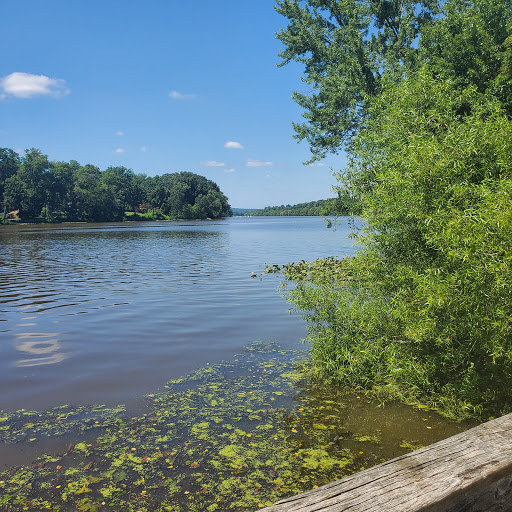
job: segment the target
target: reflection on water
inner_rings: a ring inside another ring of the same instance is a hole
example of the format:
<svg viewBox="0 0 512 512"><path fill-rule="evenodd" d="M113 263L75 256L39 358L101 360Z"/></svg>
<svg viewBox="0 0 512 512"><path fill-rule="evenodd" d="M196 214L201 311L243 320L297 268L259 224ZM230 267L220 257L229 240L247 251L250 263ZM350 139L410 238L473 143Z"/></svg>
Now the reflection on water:
<svg viewBox="0 0 512 512"><path fill-rule="evenodd" d="M21 352L31 355L40 356L46 354L42 357L34 357L27 359L20 359L15 362L15 366L19 367L40 366L38 365L54 364L62 361L67 357L62 353L54 353L61 349L58 338L60 333L16 333L16 349Z"/></svg>
<svg viewBox="0 0 512 512"><path fill-rule="evenodd" d="M248 343L257 340L274 340L291 347L307 334L300 316L288 314L289 305L276 291L278 278L251 279L251 273L261 271L266 263L282 263L331 255L342 256L352 251L346 224L336 231L326 229L322 218L241 218L218 222L203 222L28 226L0 226L0 390L0 409L43 408L70 402L80 404L96 402L115 404L154 390L168 379L182 375L198 367L230 357Z"/></svg>

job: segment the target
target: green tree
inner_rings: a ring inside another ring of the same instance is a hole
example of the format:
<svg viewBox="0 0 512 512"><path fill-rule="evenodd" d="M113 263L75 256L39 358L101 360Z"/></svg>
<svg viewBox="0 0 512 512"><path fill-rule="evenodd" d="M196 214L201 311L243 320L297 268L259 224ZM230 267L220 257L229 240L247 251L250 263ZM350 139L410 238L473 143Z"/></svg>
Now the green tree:
<svg viewBox="0 0 512 512"><path fill-rule="evenodd" d="M452 80L457 86L464 87L474 84L479 92L497 97L505 108L508 114L512 114L512 99L510 95L512 77L509 63L511 58L512 4L511 0L472 0L453 0L443 4L443 16L436 23L424 28L421 37L420 53L423 61L428 61L431 69L436 76Z"/></svg>
<svg viewBox="0 0 512 512"><path fill-rule="evenodd" d="M364 121L368 99L380 94L383 77L400 78L405 70L415 68L418 57L417 40L425 25L431 23L437 12L437 2L433 0L416 1L408 0L305 0L277 0L275 10L289 20L288 26L276 35L285 47L279 55L282 59L281 66L293 61L304 64L304 81L311 93L293 92L293 98L305 111L306 123L294 123L295 137L300 141L305 139L309 144L313 155L311 160L319 159L329 152L336 152L348 144Z"/></svg>
<svg viewBox="0 0 512 512"><path fill-rule="evenodd" d="M488 416L512 411L509 389L512 384L512 322L507 312L512 306L512 164L508 156L512 150L512 122L495 99L484 96L473 87L461 89L452 82L435 80L428 71L386 90L372 105L367 125L354 142L354 152L351 164L352 184L360 189L366 226L359 236L358 255L341 261L327 260L307 266L290 267L286 274L299 282L289 295L309 322L313 357L322 371L346 384L388 391L411 400L422 400L438 406L457 417L484 411Z"/></svg>
<svg viewBox="0 0 512 512"><path fill-rule="evenodd" d="M115 198L120 208L124 211L134 211L138 205L143 202L143 191L140 185L140 180L137 179L135 173L130 169L123 167L109 167L101 173L101 182L108 188Z"/></svg>
<svg viewBox="0 0 512 512"><path fill-rule="evenodd" d="M160 202L163 213L173 218L192 219L218 218L233 215L226 196L221 192L217 184L199 175L187 172L165 174L159 177L153 187L152 197L154 201Z"/></svg>
<svg viewBox="0 0 512 512"><path fill-rule="evenodd" d="M5 181L4 186L4 197L5 205L11 210L16 209L23 211L26 199L26 192L24 184L22 180L17 173L15 175L11 176Z"/></svg>
<svg viewBox="0 0 512 512"><path fill-rule="evenodd" d="M48 207L50 201L49 188L49 171L50 165L47 156L42 154L39 150L35 149L26 150L25 155L21 158L21 162L16 174L8 178L5 182L5 201L13 208L20 209L20 214L27 218L35 218L41 216L43 209Z"/></svg>
<svg viewBox="0 0 512 512"><path fill-rule="evenodd" d="M123 219L124 211L113 191L104 184L101 179L101 171L95 166L89 164L74 170L74 185L72 197L73 219L76 220L92 222L113 221L119 221Z"/></svg>
<svg viewBox="0 0 512 512"><path fill-rule="evenodd" d="M294 205L280 206L266 207L262 209L249 212L245 215L250 216L307 216L348 215L351 211L348 205L344 204L340 198L321 200L305 203L301 203Z"/></svg>
<svg viewBox="0 0 512 512"><path fill-rule="evenodd" d="M4 194L5 192L5 184L6 180L13 176L17 173L20 163L20 159L17 153L10 149L6 148L0 148L0 201L3 203L5 200ZM9 206L4 203L2 210L2 212Z"/></svg>
<svg viewBox="0 0 512 512"><path fill-rule="evenodd" d="M340 261L329 259L308 264L290 265L284 273L298 282L289 295L309 323L313 357L321 371L343 383L389 392L409 400L422 400L458 417L483 412L486 416L512 411L512 403L508 391L512 383L512 322L507 312L512 306L511 284L512 224L512 129L510 99L504 93L510 85L510 3L496 0L470 1L453 0L443 3L443 15L424 28L419 41L417 66L404 69L402 76L382 76L379 95L365 95L365 120L351 139L348 168L338 174L339 195L351 197L359 203L367 226L359 232L357 256Z"/></svg>
<svg viewBox="0 0 512 512"><path fill-rule="evenodd" d="M161 211L162 210L166 195L165 189L161 180L161 176L155 176L153 177L149 177L145 180L144 187L144 194L145 200L149 204L151 211L157 209Z"/></svg>
<svg viewBox="0 0 512 512"><path fill-rule="evenodd" d="M41 218L49 222L62 219L81 221L122 221L126 211L135 211L143 203L149 204L156 218L192 219L218 218L233 215L226 197L220 190L217 184L201 176L188 172L166 174L150 178L142 174L136 174L130 169L123 167L110 167L101 173L99 168L89 164L84 166L73 160L69 162L49 162L47 157L36 149L27 150L25 156L20 159L11 149L0 149L0 198L13 209L20 208L22 219Z"/></svg>
<svg viewBox="0 0 512 512"><path fill-rule="evenodd" d="M50 162L50 170L48 178L48 190L51 208L49 215L54 218L70 218L72 215L72 205L74 181L74 177L81 164L73 160L70 162Z"/></svg>

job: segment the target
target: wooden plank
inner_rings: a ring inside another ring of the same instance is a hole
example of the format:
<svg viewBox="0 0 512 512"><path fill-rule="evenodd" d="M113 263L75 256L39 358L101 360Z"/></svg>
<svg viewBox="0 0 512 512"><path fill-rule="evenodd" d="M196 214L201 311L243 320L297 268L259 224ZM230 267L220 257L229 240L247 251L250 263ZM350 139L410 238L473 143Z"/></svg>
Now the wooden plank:
<svg viewBox="0 0 512 512"><path fill-rule="evenodd" d="M337 481L299 495L281 501L273 506L260 509L259 512L420 512L512 512L512 413L434 444Z"/></svg>
<svg viewBox="0 0 512 512"><path fill-rule="evenodd" d="M481 491L467 497L453 507L449 507L445 512L508 512L512 511L512 476L509 476L492 485Z"/></svg>

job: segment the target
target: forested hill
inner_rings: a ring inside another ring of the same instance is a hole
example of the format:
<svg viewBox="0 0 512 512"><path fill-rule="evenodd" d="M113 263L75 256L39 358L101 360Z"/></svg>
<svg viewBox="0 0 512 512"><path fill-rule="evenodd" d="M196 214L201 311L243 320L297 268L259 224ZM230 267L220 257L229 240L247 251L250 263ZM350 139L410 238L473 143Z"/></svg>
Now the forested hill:
<svg viewBox="0 0 512 512"><path fill-rule="evenodd" d="M347 215L353 213L348 204L343 203L340 198L330 198L293 205L269 206L262 209L246 212L245 216L312 216L335 215Z"/></svg>
<svg viewBox="0 0 512 512"><path fill-rule="evenodd" d="M130 169L123 167L109 167L103 171L91 164L83 166L76 161L64 162L51 161L37 149L30 149L21 157L11 149L0 147L0 216L19 218L24 221L83 221L90 222L155 219L214 219L233 215L227 199L216 183L202 176L189 172L170 173L152 177L143 174L136 174Z"/></svg>
<svg viewBox="0 0 512 512"><path fill-rule="evenodd" d="M245 216L318 216L325 215L331 200L327 199L325 200L321 200L304 203L300 203L295 205L267 206L265 208L253 211L247 212Z"/></svg>

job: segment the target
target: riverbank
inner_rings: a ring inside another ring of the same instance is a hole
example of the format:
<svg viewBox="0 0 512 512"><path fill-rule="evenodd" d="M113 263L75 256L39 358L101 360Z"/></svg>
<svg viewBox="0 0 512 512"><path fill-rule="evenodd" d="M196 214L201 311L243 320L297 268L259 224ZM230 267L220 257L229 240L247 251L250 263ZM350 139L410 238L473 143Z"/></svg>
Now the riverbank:
<svg viewBox="0 0 512 512"><path fill-rule="evenodd" d="M149 213L125 212L124 218L120 221L110 221L113 222L129 222L182 221L202 221L221 220L227 217L220 217L215 219L207 218L193 219L195 218L177 218L161 213ZM5 225L23 225L42 224L46 225L63 224L87 224L96 223L96 221L86 222L88 221L78 221L55 218L45 219L41 218L31 219L15 218L17 219L0 219L0 226Z"/></svg>
<svg viewBox="0 0 512 512"><path fill-rule="evenodd" d="M164 392L146 395L144 413L125 412L123 408L61 406L46 411L0 414L0 439L5 443L15 443L26 450L53 439L55 448L30 464L16 465L0 473L0 504L9 511L42 509L99 511L111 506L117 511L155 511L232 510L247 511L267 506L283 498L343 477L463 430L470 426L449 422L429 411L420 411L398 404L383 404L308 381L299 366L308 356L307 351L283 350L274 344L255 343L230 362L205 367L184 377L169 381Z"/></svg>

